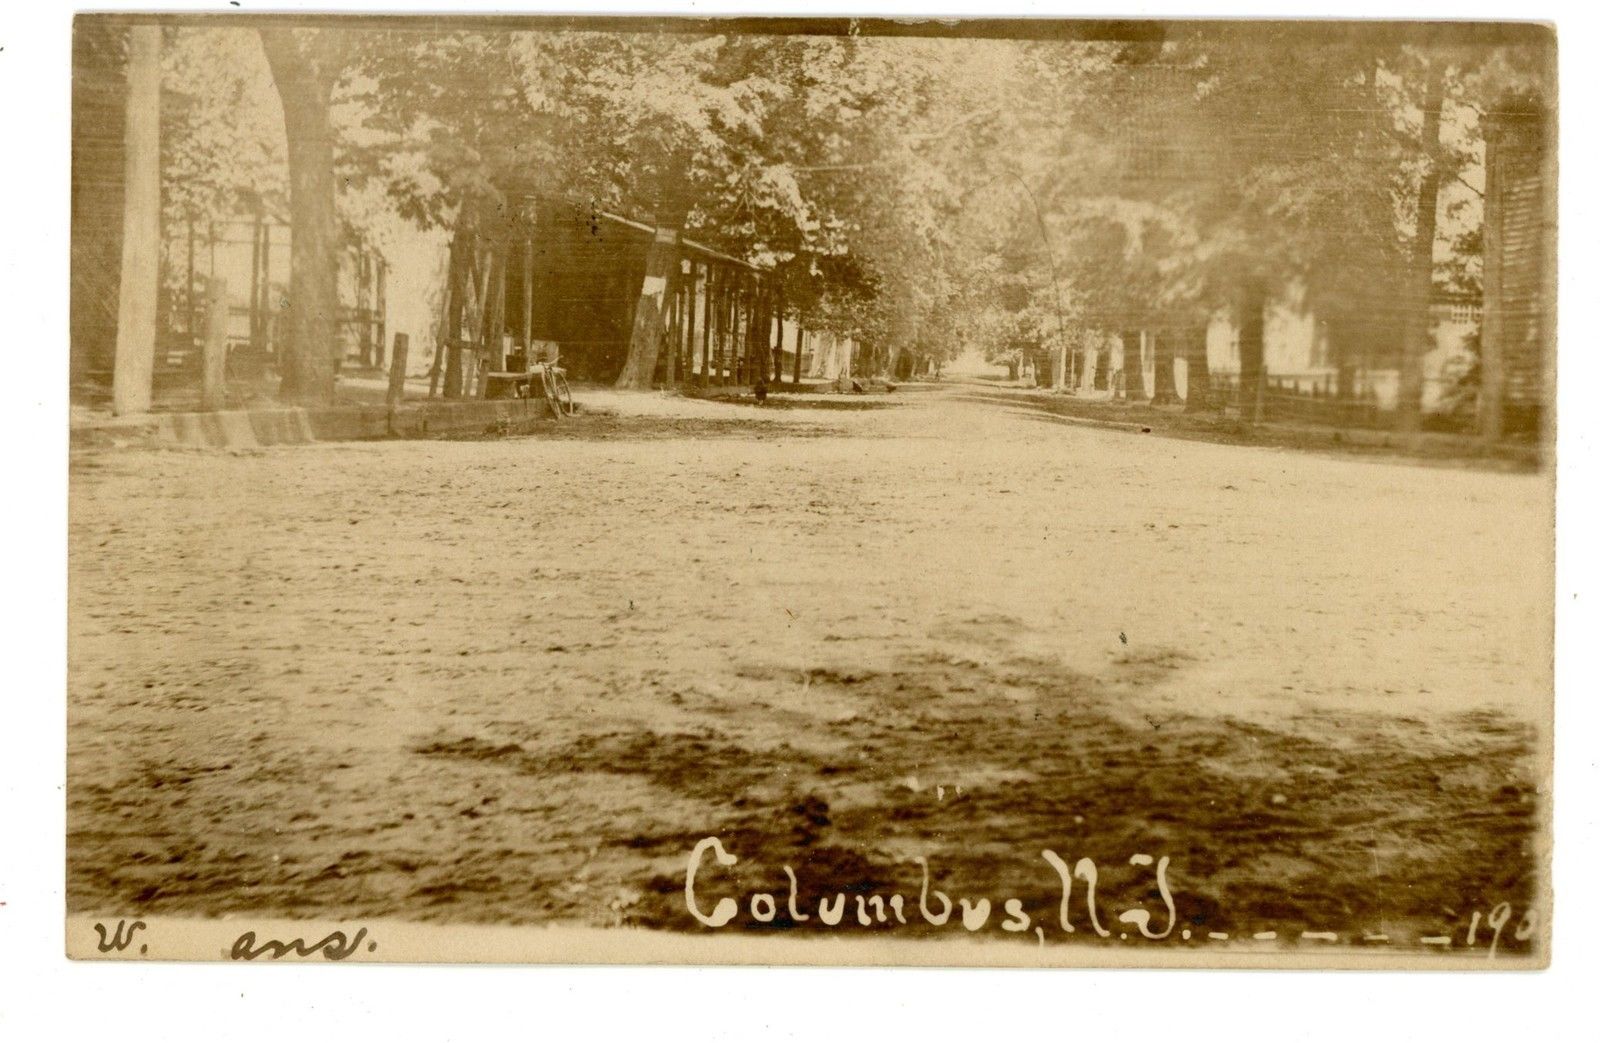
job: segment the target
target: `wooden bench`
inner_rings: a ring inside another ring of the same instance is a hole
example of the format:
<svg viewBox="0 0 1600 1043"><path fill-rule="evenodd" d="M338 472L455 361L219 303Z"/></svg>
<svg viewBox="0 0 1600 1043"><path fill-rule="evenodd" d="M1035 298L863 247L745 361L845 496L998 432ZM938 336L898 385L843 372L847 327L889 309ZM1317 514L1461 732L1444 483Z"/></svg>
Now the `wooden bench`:
<svg viewBox="0 0 1600 1043"><path fill-rule="evenodd" d="M537 369L525 372L503 371L498 372L492 371L484 374L485 386L484 398L491 399L529 397L543 397L544 393L542 372ZM529 390L526 395L518 395L518 388L525 384ZM535 390L534 384L539 385Z"/></svg>

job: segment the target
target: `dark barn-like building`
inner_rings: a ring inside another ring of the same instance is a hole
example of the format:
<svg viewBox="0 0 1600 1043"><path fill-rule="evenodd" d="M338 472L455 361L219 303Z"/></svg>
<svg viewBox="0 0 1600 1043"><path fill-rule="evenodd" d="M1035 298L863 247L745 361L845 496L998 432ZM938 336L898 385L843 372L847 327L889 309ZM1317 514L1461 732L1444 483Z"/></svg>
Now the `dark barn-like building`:
<svg viewBox="0 0 1600 1043"><path fill-rule="evenodd" d="M486 393L477 372L521 371L533 362L556 354L576 381L616 381L628 356L636 307L646 283L646 257L658 232L650 225L611 212L562 200L526 197L497 229L458 234L452 250L443 343L444 393L448 396ZM697 378L708 383L743 383L773 376L778 308L764 274L750 264L685 237L678 240L679 270L654 290L665 295L665 325L654 379L661 384Z"/></svg>

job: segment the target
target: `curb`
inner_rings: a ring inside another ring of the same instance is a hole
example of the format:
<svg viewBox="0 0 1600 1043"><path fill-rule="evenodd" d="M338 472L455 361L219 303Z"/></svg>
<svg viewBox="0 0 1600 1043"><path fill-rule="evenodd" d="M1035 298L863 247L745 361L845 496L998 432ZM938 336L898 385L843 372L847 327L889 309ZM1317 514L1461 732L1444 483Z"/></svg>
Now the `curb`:
<svg viewBox="0 0 1600 1043"><path fill-rule="evenodd" d="M438 401L400 406L392 410L384 406L273 409L153 414L129 418L109 418L71 427L71 448L141 446L225 449L242 449L332 441L353 441L398 438L412 439L463 433L520 434L552 419L544 399L502 399L498 400Z"/></svg>

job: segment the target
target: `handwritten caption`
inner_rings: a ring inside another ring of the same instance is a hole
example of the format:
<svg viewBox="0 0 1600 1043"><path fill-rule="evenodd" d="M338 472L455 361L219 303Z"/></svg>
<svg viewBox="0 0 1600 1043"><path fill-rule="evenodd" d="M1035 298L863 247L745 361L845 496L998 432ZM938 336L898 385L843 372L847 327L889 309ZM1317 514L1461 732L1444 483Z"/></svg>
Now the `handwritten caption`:
<svg viewBox="0 0 1600 1043"><path fill-rule="evenodd" d="M1060 900L1054 909L1029 911L1019 898L1004 898L999 903L998 929L1011 935L1032 935L1041 947L1052 932L1075 936L1083 928L1100 939L1161 941L1171 938L1224 942L1239 937L1261 942L1279 940L1279 932L1268 928L1242 934L1180 927L1179 905L1169 882L1170 857L1133 853L1127 864L1150 871L1161 908L1154 910L1139 905L1106 917L1101 906L1099 866L1088 856L1072 862L1047 848L1039 853L1060 885ZM740 912L740 900L724 894L707 903L698 889L711 863L730 868L740 860L714 835L698 841L689 857L684 890L686 909L695 922L712 929L732 925ZM930 926L943 927L954 921L970 933L981 932L995 919L995 903L986 897L956 897L932 888L929 861L919 856L913 860L921 869L921 884L913 914ZM849 897L854 899L853 922L862 927L909 925L906 895L833 893L816 899L814 917L827 928L846 924ZM1487 959L1495 959L1514 911L1511 903L1499 902L1486 915L1475 909L1465 930L1463 946L1469 950L1485 946ZM1322 943L1354 942L1381 946L1392 941L1385 932L1363 932L1352 935L1334 931L1302 930L1282 940ZM772 924L779 914L779 896L771 891L755 891L743 896L750 923ZM788 888L784 907L788 920L798 925L813 920L813 914L802 907L799 880L792 866L782 865ZM1511 934L1518 942L1528 941L1538 928L1537 912L1527 907ZM1426 947L1449 948L1456 944L1453 934L1423 935L1415 940ZM1074 900L1075 886L1082 884L1082 900Z"/></svg>
<svg viewBox="0 0 1600 1043"><path fill-rule="evenodd" d="M690 853L683 890L686 910L697 923L708 928L725 928L740 918L741 902L751 924L772 924L778 919L781 898L788 921L798 925L815 920L825 927L910 925L914 916L933 928L953 925L975 934L993 925L1006 934L1034 938L1041 947L1050 935L1092 935L1100 939L1225 942L1235 938L1269 942L1280 940L1278 932L1268 927L1251 932L1197 931L1183 924L1179 900L1170 883L1171 858L1135 852L1126 863L1149 874L1140 893L1160 900L1108 913L1100 893L1101 870L1093 858L1082 857L1073 862L1046 848L1039 855L1059 886L1060 898L1048 909L1028 909L1020 898L954 897L934 887L928 859L915 857L922 876L913 909L903 893L821 894L813 904L802 902L800 881L792 866L782 865L788 892L751 891L739 897L715 893L716 866L731 868L741 861L714 835L699 840ZM222 956L238 962L320 959L334 963L379 950L365 926L354 930L336 929L319 936L278 938L250 928L239 933ZM1512 903L1502 900L1486 910L1471 908L1462 925L1449 932L1394 940L1399 944L1413 942L1431 950L1458 948L1483 952L1488 960L1498 957L1508 937L1521 944L1535 937L1540 921L1537 909L1529 905L1518 914ZM142 918L93 923L99 954L162 958L151 948L161 931ZM1319 943L1391 944L1388 933L1302 930L1285 934L1283 941Z"/></svg>
<svg viewBox="0 0 1600 1043"><path fill-rule="evenodd" d="M225 957L233 961L278 960L288 957L304 959L319 955L327 961L340 962L359 952L375 953L378 947L376 941L369 939L367 928L362 927L352 934L343 930L334 930L314 942L302 936L288 939L259 938L255 930L246 930L239 935L225 952ZM92 924L97 936L97 951L102 954L125 954L132 948L136 937L148 939L155 936L146 921L122 919L110 926L103 922ZM137 951L139 956L152 956L150 942L141 940Z"/></svg>
<svg viewBox="0 0 1600 1043"><path fill-rule="evenodd" d="M234 942L230 951L230 959L237 961L253 961L262 956L275 960L288 956L306 958L320 953L324 959L335 962L344 960L361 949L361 944L367 937L367 928L360 928L351 936L337 929L314 943L300 937L288 940L268 939L258 940L254 931L245 931ZM366 952L376 952L376 941L367 941Z"/></svg>

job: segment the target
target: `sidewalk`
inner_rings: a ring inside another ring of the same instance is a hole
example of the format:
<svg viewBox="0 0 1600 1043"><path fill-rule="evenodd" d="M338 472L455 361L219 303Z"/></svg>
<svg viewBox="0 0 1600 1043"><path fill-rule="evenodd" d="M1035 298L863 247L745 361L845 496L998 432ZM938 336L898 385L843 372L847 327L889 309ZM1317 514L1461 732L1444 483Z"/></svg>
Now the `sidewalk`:
<svg viewBox="0 0 1600 1043"><path fill-rule="evenodd" d="M428 398L428 375L410 375L406 385L407 400L391 415L384 402L388 381L380 374L340 374L336 404L324 407L289 407L276 404L265 394L235 400L235 408L212 412L197 411L198 396L179 394L159 397L154 412L120 418L103 409L73 406L70 423L70 444L73 448L139 446L238 449L328 441L431 437L456 434L526 434L556 422L544 400ZM732 386L661 388L651 391L618 391L602 384L575 387L575 408L579 415L737 421L751 416L736 407L754 403L751 386ZM882 392L860 395L834 393L831 382L804 382L798 391L790 384L774 387L766 420L781 420L782 405L836 406L885 397ZM931 389L939 385L901 385L901 390Z"/></svg>
<svg viewBox="0 0 1600 1043"><path fill-rule="evenodd" d="M163 411L120 417L79 406L72 407L69 444L72 448L144 446L239 449L328 441L426 437L467 433L522 434L556 421L544 399L427 399L427 378L408 380L410 398L392 411L383 403L384 384L360 378L342 380L339 389L341 403L323 407L291 407L266 404L213 412ZM584 412L582 402L574 407Z"/></svg>

